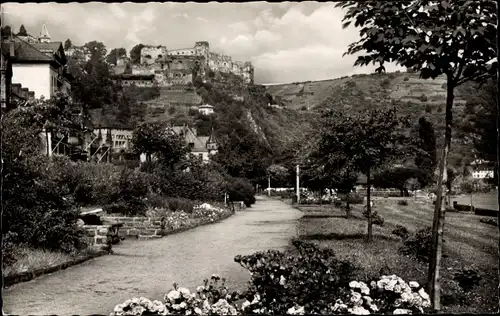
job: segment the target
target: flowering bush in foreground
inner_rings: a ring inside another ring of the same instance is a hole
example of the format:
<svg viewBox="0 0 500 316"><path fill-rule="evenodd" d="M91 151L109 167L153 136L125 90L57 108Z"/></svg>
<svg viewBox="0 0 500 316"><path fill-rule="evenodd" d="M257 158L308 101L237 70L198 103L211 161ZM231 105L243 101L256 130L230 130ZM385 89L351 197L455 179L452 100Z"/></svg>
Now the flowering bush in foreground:
<svg viewBox="0 0 500 316"><path fill-rule="evenodd" d="M150 314L161 315L237 315L238 311L234 303L234 301L240 298L240 294L236 292L229 293L223 278L220 284L221 277L213 275L210 280L204 280L204 285L198 286L195 293L191 293L187 288L178 287L174 282L174 289L164 296L164 302L157 301L153 301L143 298L138 299L134 298L116 306L111 316L126 315L146 315Z"/></svg>
<svg viewBox="0 0 500 316"><path fill-rule="evenodd" d="M249 256L236 256L234 260L247 269L251 275L250 285L246 293L230 292L224 284L225 280L215 275L192 293L187 289L178 287L174 283L174 289L165 295L164 302L134 299L118 305L110 316L127 315L144 315L150 313L185 315L207 315L268 314L272 315L335 314L402 314L421 313L431 305L429 297L417 282L406 282L395 275L383 276L379 279L365 282L352 281L353 266L349 262L337 260L331 249L322 249L311 243L299 241L292 241L297 253L275 251L259 252Z"/></svg>
<svg viewBox="0 0 500 316"><path fill-rule="evenodd" d="M351 290L350 294L345 300L345 304L342 300L338 300L332 308L332 312L337 313L347 313L351 314L364 315L372 313L383 314L389 313L394 314L410 314L414 312L423 313L425 308L430 307L430 298L423 288L417 282L412 281L408 284L403 280L395 275L389 276L382 276L380 280L370 282L370 286L363 282L353 281L348 284Z"/></svg>

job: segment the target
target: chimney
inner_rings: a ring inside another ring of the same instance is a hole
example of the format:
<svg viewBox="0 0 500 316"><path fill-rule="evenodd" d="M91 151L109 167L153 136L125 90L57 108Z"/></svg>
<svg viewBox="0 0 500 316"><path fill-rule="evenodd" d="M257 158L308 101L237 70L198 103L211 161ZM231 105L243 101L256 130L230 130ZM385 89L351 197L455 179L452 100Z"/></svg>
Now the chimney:
<svg viewBox="0 0 500 316"><path fill-rule="evenodd" d="M21 84L17 83L15 83L11 85L11 89L12 89L11 91L18 96L20 96L21 92Z"/></svg>
<svg viewBox="0 0 500 316"><path fill-rule="evenodd" d="M29 97L29 89L27 88L22 88L21 90L21 94L24 99L28 99Z"/></svg>
<svg viewBox="0 0 500 316"><path fill-rule="evenodd" d="M29 91L29 99L31 100L35 98L35 92L33 91Z"/></svg>

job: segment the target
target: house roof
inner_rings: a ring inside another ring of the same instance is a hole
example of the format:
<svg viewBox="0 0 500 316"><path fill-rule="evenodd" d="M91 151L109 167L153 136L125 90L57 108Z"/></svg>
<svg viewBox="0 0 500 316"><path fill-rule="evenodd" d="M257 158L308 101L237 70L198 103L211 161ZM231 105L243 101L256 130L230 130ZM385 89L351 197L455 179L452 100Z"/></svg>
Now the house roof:
<svg viewBox="0 0 500 316"><path fill-rule="evenodd" d="M215 107L208 104L203 104L205 105L201 105L197 108L212 108L212 109Z"/></svg>
<svg viewBox="0 0 500 316"><path fill-rule="evenodd" d="M55 60L40 51L29 43L22 40L14 36L12 40L14 44L14 56L11 57L14 62L34 62L32 61L41 62L45 62L49 63ZM9 51L9 42L6 41L2 43L2 51Z"/></svg>

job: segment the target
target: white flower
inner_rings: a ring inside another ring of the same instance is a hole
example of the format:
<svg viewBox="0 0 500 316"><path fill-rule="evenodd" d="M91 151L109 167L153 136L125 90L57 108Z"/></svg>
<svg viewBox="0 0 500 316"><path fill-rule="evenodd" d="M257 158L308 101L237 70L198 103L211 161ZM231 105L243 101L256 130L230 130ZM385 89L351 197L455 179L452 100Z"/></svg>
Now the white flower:
<svg viewBox="0 0 500 316"><path fill-rule="evenodd" d="M372 304L373 300L371 297L367 296L363 296L364 301L369 305Z"/></svg>
<svg viewBox="0 0 500 316"><path fill-rule="evenodd" d="M366 284L362 283L360 289L362 294L369 295L370 291L369 287Z"/></svg>
<svg viewBox="0 0 500 316"><path fill-rule="evenodd" d="M167 294L167 296L168 300L173 301L180 298L181 295L179 291L173 290L171 291Z"/></svg>
<svg viewBox="0 0 500 316"><path fill-rule="evenodd" d="M398 309L394 310L393 314L395 315L406 314L411 314L411 310L405 309Z"/></svg>
<svg viewBox="0 0 500 316"><path fill-rule="evenodd" d="M402 293L401 295L401 299L405 302L411 302L413 299L413 295L412 295L408 293Z"/></svg>
<svg viewBox="0 0 500 316"><path fill-rule="evenodd" d="M361 294L357 292L351 291L351 299L350 299L352 303L357 306L361 306L363 302Z"/></svg>
<svg viewBox="0 0 500 316"><path fill-rule="evenodd" d="M397 282L396 280L390 280L384 287L385 290L389 291L393 291L395 286Z"/></svg>
<svg viewBox="0 0 500 316"><path fill-rule="evenodd" d="M190 295L190 291L186 288L179 288L178 290L182 296L187 297L191 296Z"/></svg>
<svg viewBox="0 0 500 316"><path fill-rule="evenodd" d="M243 310L247 308L247 307L251 305L251 304L247 299L246 301L242 303L241 308Z"/></svg>
<svg viewBox="0 0 500 316"><path fill-rule="evenodd" d="M200 315L202 314L202 310L198 307L197 306L194 310L195 314Z"/></svg>
<svg viewBox="0 0 500 316"><path fill-rule="evenodd" d="M418 288L420 286L418 282L414 281L410 281L409 284L410 287L413 288Z"/></svg>
<svg viewBox="0 0 500 316"><path fill-rule="evenodd" d="M428 294L427 294L423 288L421 288L418 292L419 295L426 301L430 300L430 298Z"/></svg>
<svg viewBox="0 0 500 316"><path fill-rule="evenodd" d="M282 275L280 276L280 280L279 284L283 286L284 284L285 286L286 281L285 277Z"/></svg>
<svg viewBox="0 0 500 316"><path fill-rule="evenodd" d="M348 309L348 312L352 314L359 315L369 315L370 313L369 311L364 308L360 306L355 306L355 307Z"/></svg>
<svg viewBox="0 0 500 316"><path fill-rule="evenodd" d="M396 284L394 287L394 292L398 294L400 294L402 292L402 288L400 284Z"/></svg>
<svg viewBox="0 0 500 316"><path fill-rule="evenodd" d="M182 301L184 302L182 302L179 304L180 308L185 309L187 306L186 302Z"/></svg>
<svg viewBox="0 0 500 316"><path fill-rule="evenodd" d="M378 307L374 304L370 304L369 307L372 311L376 312L379 311Z"/></svg>
<svg viewBox="0 0 500 316"><path fill-rule="evenodd" d="M349 283L349 287L354 288L358 288L359 286L358 282L356 281L352 281Z"/></svg>

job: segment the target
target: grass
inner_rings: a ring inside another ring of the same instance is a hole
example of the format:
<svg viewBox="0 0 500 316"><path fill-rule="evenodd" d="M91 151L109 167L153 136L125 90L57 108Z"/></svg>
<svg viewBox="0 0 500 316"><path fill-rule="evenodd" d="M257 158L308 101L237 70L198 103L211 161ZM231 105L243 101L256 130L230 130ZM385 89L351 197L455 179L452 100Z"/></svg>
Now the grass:
<svg viewBox="0 0 500 316"><path fill-rule="evenodd" d="M25 247L16 248L15 254L17 261L10 266L3 268L3 276L5 277L25 272L29 272L37 270L51 267L68 262L85 254L86 253L80 253L72 255L59 252L55 252L29 248Z"/></svg>
<svg viewBox="0 0 500 316"><path fill-rule="evenodd" d="M426 283L428 264L420 262L414 258L401 254L399 250L403 244L399 238L391 234L396 225L404 225L412 234L418 230L432 225L433 207L431 203L420 203L409 199L407 206L398 205L396 201L380 200L375 202L375 209L385 220L384 226L373 226L374 241L368 245L365 240L367 228L366 220L362 217L363 205L353 205L352 215L351 219L345 219L343 211L332 206L312 206L298 207L307 214L299 221L298 231L302 239L309 240L321 246L334 249L339 258L348 259L358 266L357 277L364 280L383 274L395 274L408 281L414 280L420 283ZM447 313L461 313L474 312L491 313L496 311L496 300L498 280L497 275L497 228L480 222L481 217L468 213L446 213L444 253L441 270L443 311ZM473 267L479 271L483 279L480 286L465 294L453 279L453 273L460 269Z"/></svg>

